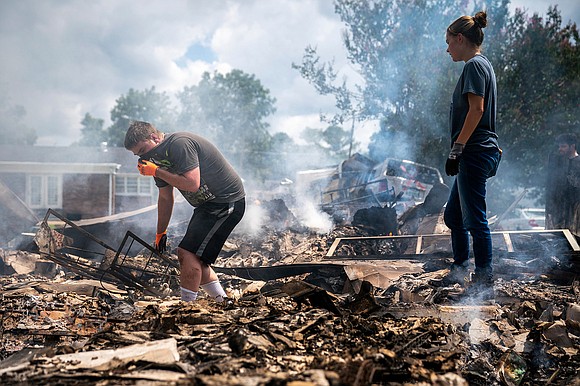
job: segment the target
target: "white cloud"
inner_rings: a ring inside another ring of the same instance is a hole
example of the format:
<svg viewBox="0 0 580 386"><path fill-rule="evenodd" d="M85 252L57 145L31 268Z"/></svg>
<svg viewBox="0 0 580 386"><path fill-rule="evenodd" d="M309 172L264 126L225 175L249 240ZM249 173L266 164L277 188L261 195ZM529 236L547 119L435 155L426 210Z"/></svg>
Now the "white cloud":
<svg viewBox="0 0 580 386"><path fill-rule="evenodd" d="M305 46L314 45L324 60L335 60L336 67L353 80L354 72L347 64L341 37L342 25L330 0L149 0L145 2L126 0L63 1L59 0L0 0L0 46L2 53L0 68L0 94L12 103L24 106L27 112L27 124L36 129L40 137L38 144L68 145L80 138L80 122L86 112L109 123L109 115L116 99L130 89L143 90L155 85L158 91L177 92L187 85L197 84L203 72L216 70L226 72L236 68L255 75L277 100L277 114L271 118L272 131L286 131L294 135L305 127L325 127L318 119L320 112L332 112L334 104L333 98L319 96L291 65L301 61ZM575 0L560 1L564 21L573 17L577 21L579 6ZM531 0L522 4L531 11L546 12L549 2ZM207 48L206 55L187 57L190 47ZM368 142L368 130L361 130L357 141Z"/></svg>
<svg viewBox="0 0 580 386"><path fill-rule="evenodd" d="M324 128L324 125L320 121L319 114L286 115L276 114L270 122L271 124L272 132L282 132L286 133L294 139L298 144L304 144L304 141L300 137L301 132L306 128Z"/></svg>
<svg viewBox="0 0 580 386"><path fill-rule="evenodd" d="M537 13L541 16L545 17L549 7L556 5L562 16L562 20L563 24L567 24L570 20L578 22L580 19L580 2L577 0L556 0L552 1L548 0L510 0L510 9L512 12L517 8L525 10L530 14L533 13Z"/></svg>
<svg viewBox="0 0 580 386"><path fill-rule="evenodd" d="M342 25L328 1L312 1L280 0L272 1L239 2L228 12L223 24L216 31L213 37L211 46L220 61L255 75L276 99L277 114L281 116L296 116L298 122L303 114L306 121L312 122L311 117L322 111L333 110L333 98L322 97L317 94L312 86L301 77L298 70L292 69L292 64L301 62L305 48L309 45L318 47L323 58L337 58L344 66L346 62L341 36ZM274 117L273 129L281 132L288 127L276 127L275 122L283 122L284 119ZM322 125L318 119L315 126Z"/></svg>
<svg viewBox="0 0 580 386"><path fill-rule="evenodd" d="M36 129L40 137L38 143L66 145L80 138L80 122L86 111L110 124L109 115L116 99L131 88L141 90L156 86L157 90L171 93L198 82L203 72L216 70L226 72L235 67L255 75L278 101L277 108L281 114L312 115L312 111L318 111L316 94L291 67L292 61L300 61L304 48L309 44L320 45L329 53L334 50L341 53L340 24L329 1L320 0L250 1L155 0L144 3L129 0L77 2L20 0L0 2L0 42L3 52L3 60L0 69L0 93L8 95L11 103L23 105L27 112L27 123ZM189 47L196 44L210 46L216 56L211 62L185 57ZM299 94L308 96L308 103L300 99Z"/></svg>

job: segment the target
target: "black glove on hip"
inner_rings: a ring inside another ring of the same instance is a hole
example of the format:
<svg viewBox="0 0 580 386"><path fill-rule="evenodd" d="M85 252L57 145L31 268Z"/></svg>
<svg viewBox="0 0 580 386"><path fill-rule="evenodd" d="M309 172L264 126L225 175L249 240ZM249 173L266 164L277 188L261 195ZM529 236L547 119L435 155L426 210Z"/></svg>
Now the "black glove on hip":
<svg viewBox="0 0 580 386"><path fill-rule="evenodd" d="M461 155L463 151L465 145L455 142L450 152L447 160L445 166L445 171L448 176L454 176L458 174L459 170L459 166Z"/></svg>

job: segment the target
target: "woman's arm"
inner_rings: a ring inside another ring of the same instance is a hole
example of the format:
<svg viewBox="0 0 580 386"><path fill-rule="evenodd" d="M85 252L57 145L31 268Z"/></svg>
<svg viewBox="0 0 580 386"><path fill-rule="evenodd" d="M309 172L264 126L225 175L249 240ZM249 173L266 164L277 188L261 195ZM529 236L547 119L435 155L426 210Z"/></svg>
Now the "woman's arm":
<svg viewBox="0 0 580 386"><path fill-rule="evenodd" d="M465 145L475 130L483 115L484 111L484 98L480 96L476 95L472 93L467 94L468 97L469 109L461 131L456 141L458 143Z"/></svg>

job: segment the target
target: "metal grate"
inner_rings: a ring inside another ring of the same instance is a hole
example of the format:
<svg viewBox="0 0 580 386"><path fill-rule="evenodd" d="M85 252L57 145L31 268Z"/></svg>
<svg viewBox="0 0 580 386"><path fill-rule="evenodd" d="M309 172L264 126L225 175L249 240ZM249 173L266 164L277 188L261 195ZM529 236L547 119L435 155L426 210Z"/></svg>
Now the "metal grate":
<svg viewBox="0 0 580 386"><path fill-rule="evenodd" d="M131 285L145 293L149 293L161 297L169 295L179 288L178 280L179 270L178 262L164 255L158 253L147 243L130 231L127 231L117 252L111 260L105 259L101 265L101 269L104 271L103 276L109 275L117 278L127 285Z"/></svg>
<svg viewBox="0 0 580 386"><path fill-rule="evenodd" d="M127 231L119 248L115 249L50 208L46 214L35 237L35 241L39 248L40 254L52 261L80 275L88 278L122 285L127 289L151 295L163 297L171 294L179 288L178 282L179 266L175 260L167 256L159 254L147 243L130 231Z"/></svg>

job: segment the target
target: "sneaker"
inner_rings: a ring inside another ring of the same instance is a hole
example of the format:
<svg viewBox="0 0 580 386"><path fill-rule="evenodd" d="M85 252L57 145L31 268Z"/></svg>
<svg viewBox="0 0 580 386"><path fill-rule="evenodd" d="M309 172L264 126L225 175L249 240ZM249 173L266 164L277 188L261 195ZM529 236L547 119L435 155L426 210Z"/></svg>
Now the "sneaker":
<svg viewBox="0 0 580 386"><path fill-rule="evenodd" d="M448 273L440 280L431 282L432 285L437 286L444 287L448 287L452 286L456 284L464 285L466 279L469 273L468 269L466 265L453 263L450 267Z"/></svg>

